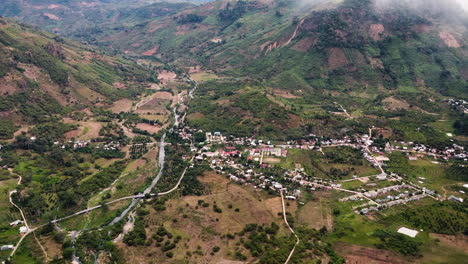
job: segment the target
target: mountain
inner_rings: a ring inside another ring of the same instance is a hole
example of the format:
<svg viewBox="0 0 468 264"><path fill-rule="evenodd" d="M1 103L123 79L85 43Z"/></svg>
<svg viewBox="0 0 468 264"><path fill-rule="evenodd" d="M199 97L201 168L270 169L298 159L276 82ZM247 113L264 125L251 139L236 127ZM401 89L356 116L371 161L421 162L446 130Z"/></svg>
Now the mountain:
<svg viewBox="0 0 468 264"><path fill-rule="evenodd" d="M38 123L43 122L55 115L65 115L92 106L105 106L124 97L132 99L145 92L151 83L155 81L157 75L136 64L117 57L110 57L89 47L38 30L28 26L18 24L0 17L0 95L0 112L3 119L15 120L20 123Z"/></svg>
<svg viewBox="0 0 468 264"><path fill-rule="evenodd" d="M397 138L408 138L419 125L425 127L440 118L458 119L457 114L449 110L445 101L451 97L468 99L468 46L467 15L455 1L400 1L395 4L391 1L350 0L342 1L296 1L278 0L232 1L222 0L185 10L169 17L161 17L126 29L104 30L96 34L87 31L85 39L102 46L114 48L134 57L171 62L183 67L200 65L205 70L235 79L233 83L225 81L204 85L199 92L202 96L193 101L191 124L206 130L218 129L224 132L244 135L254 133L258 135L300 135L311 132L323 135L339 133L357 125L341 120L331 113L341 112L343 107L354 117L366 120L367 124L391 127ZM448 138L430 128L422 138L429 137L448 142ZM262 103L246 101L242 94L251 93L263 95ZM403 116L409 120L395 121ZM281 133L288 127L288 134Z"/></svg>
<svg viewBox="0 0 468 264"><path fill-rule="evenodd" d="M4 0L0 9L0 15L16 18L26 23L35 25L49 31L63 35L67 35L68 32L79 32L84 29L93 30L110 24L115 28L123 25L130 26L134 26L147 20L157 18L157 17L170 15L186 8L195 6L188 1L174 1L134 0L123 0L125 1L113 0L84 1L72 0L55 1L47 0L28 0L24 1L8 0ZM194 3L199 3L204 1L193 0Z"/></svg>
<svg viewBox="0 0 468 264"><path fill-rule="evenodd" d="M429 87L446 94L466 97L467 59L467 16L459 9L451 8L446 2L433 1L424 5L428 10L420 9L416 4L386 7L384 0L375 6L371 1L348 0L343 3L324 4L328 1L318 1L302 10L295 1L260 1L219 1L195 8L170 17L160 19L115 33L108 32L96 37L98 43L105 46L111 46L136 56L143 56L149 50L157 49L153 56L168 60L187 59L219 72L240 76L267 79L271 76L276 76L270 83L279 88L293 88L298 85L286 83L300 83L301 88L337 90L366 85L378 86L383 85L390 90L406 87Z"/></svg>

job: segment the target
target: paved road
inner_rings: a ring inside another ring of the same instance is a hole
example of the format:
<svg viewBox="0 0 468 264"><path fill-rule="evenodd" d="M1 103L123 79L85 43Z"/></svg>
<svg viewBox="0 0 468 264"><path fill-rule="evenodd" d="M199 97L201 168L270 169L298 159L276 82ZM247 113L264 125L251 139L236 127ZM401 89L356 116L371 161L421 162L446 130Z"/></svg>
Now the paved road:
<svg viewBox="0 0 468 264"><path fill-rule="evenodd" d="M166 135L165 133L161 139L159 154L159 165L160 169L156 177L148 187L144 191L142 194L135 195L124 197L105 203L107 205L126 200L132 200L132 202L122 214L114 219L109 225L112 225L118 222L142 199L149 193L151 197L156 196L162 196L173 192L178 189L189 167L186 167L175 187L168 191L156 194L152 194L151 191L162 177L165 161L165 141ZM44 227L50 223L55 224L80 215L85 214L103 207L99 205L79 211L68 216L63 217L38 226L34 228L30 228L28 224L25 215L20 207L15 204L12 199L12 195L16 192L16 190L10 193L10 203L19 210L23 218L24 222L29 231L23 235L15 246L9 257L10 260L14 255L24 239L30 234L43 227ZM189 79L195 83L195 87L189 93L189 97L193 99L193 92L198 88L198 84L194 81ZM176 123L173 126L178 127L179 118L175 112ZM23 178L19 175L18 185L20 185ZM79 232L76 232L75 236L79 236ZM194 145L192 141L190 145ZM193 162L194 155L191 160Z"/></svg>

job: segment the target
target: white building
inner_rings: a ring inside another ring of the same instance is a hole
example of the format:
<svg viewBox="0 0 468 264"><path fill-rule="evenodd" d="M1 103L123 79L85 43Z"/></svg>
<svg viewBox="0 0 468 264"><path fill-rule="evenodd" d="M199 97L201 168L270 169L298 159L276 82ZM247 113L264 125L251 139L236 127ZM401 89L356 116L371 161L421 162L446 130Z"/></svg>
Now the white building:
<svg viewBox="0 0 468 264"><path fill-rule="evenodd" d="M418 233L418 231L406 228L407 227L401 227L397 232L411 237L414 238Z"/></svg>
<svg viewBox="0 0 468 264"><path fill-rule="evenodd" d="M1 252L2 251L13 250L14 248L14 246L12 245L4 245L0 247Z"/></svg>
<svg viewBox="0 0 468 264"><path fill-rule="evenodd" d="M29 230L26 226L21 226L19 230L21 234L27 233Z"/></svg>

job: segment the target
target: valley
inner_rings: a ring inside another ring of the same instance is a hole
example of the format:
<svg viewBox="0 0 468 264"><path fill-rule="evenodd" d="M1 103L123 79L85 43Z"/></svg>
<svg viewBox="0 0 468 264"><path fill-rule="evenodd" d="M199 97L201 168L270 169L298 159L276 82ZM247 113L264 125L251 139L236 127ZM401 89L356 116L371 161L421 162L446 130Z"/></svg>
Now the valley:
<svg viewBox="0 0 468 264"><path fill-rule="evenodd" d="M0 263L168 263L280 264L343 263L463 263L468 255L467 233L468 163L467 97L468 79L468 13L454 0L436 1L338 0L291 1L279 0L155 1L151 0L93 1L6 0L0 8L0 222Z"/></svg>

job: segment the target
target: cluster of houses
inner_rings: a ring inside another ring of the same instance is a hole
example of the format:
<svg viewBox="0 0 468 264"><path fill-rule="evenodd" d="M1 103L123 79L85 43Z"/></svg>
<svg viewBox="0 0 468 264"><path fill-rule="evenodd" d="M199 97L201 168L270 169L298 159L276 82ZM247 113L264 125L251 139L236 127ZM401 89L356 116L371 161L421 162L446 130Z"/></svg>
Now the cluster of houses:
<svg viewBox="0 0 468 264"><path fill-rule="evenodd" d="M74 150L87 147L91 142L92 141L86 140L88 141L78 140L73 141L71 140L66 143L68 144L64 144L60 147L63 149L67 148L68 147L74 149ZM60 145L61 143L60 141L56 141L55 143L54 141L54 145Z"/></svg>
<svg viewBox="0 0 468 264"><path fill-rule="evenodd" d="M107 143L102 146L102 149L108 151L120 150L121 144L118 142L112 142L114 141ZM97 149L101 148L98 146L96 146Z"/></svg>
<svg viewBox="0 0 468 264"><path fill-rule="evenodd" d="M468 114L468 102L464 100L460 99L452 99L452 98L447 100L449 106L453 107L466 114Z"/></svg>
<svg viewBox="0 0 468 264"><path fill-rule="evenodd" d="M351 196L341 199L342 202L360 200L369 200L369 204L359 206L356 212L366 214L373 211L430 197L439 199L440 195L431 190L421 187L413 183L404 183L369 191L363 189L358 192L351 191L341 188L341 184L335 181L322 179L309 176L302 168L291 170L284 169L283 174L276 178L265 173L263 169L273 166L263 163L264 157L286 157L289 149L315 150L322 151L322 148L346 146L361 149L363 157L376 167L384 167L389 158L383 154L398 151L407 153L409 159L417 158L432 154L432 156L440 159L461 157L459 155L467 154L462 146L454 145L450 148L440 150L411 142L400 142L386 143L385 148L380 149L373 145L373 140L367 135L359 135L354 138L348 137L341 139L326 139L313 136L308 139L287 142L282 144L273 144L269 141L258 140L253 138L224 136L219 132L206 132L206 142L200 146L192 146L192 151L197 153L196 158L197 162L209 162L212 169L227 176L230 180L256 188L285 193L288 199L296 199L300 193L299 188L305 188L311 192L319 189L344 191L354 193ZM392 181L403 182L403 178L394 173L388 174L384 172L374 176L377 181ZM179 130L180 137L190 139L193 134L203 132L186 128ZM454 196L449 199L458 201L463 200ZM423 184L424 177L418 182ZM246 163L245 160L255 162ZM392 195L385 195L392 191ZM218 145L219 149L214 150Z"/></svg>
<svg viewBox="0 0 468 264"><path fill-rule="evenodd" d="M391 147L391 151L400 151L408 154L408 158L411 160L416 160L421 157L424 157L424 155L430 156L434 158L443 160L456 159L461 160L468 161L468 151L462 146L456 144L452 144L452 146L441 149L426 146L423 144L416 144L412 142L399 142L400 146L396 145Z"/></svg>

